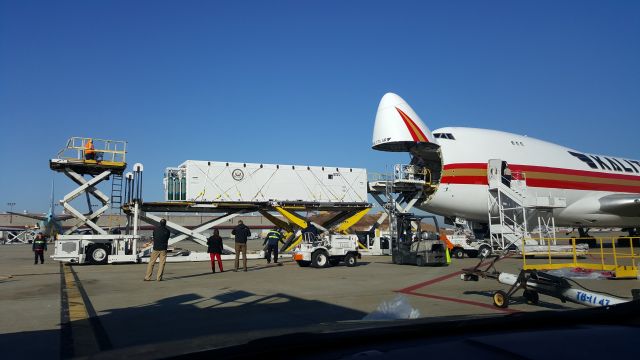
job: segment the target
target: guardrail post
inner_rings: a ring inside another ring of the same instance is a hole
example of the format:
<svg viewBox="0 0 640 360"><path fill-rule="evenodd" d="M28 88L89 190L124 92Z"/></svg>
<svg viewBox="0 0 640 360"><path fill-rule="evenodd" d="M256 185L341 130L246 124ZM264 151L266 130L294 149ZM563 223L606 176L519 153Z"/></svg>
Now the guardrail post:
<svg viewBox="0 0 640 360"><path fill-rule="evenodd" d="M577 260L576 243L576 239L571 237L572 245L573 263L574 267L577 267Z"/></svg>
<svg viewBox="0 0 640 360"><path fill-rule="evenodd" d="M615 239L611 238L613 253L614 259L614 263L616 270L618 266L617 253L615 243Z"/></svg>
<svg viewBox="0 0 640 360"><path fill-rule="evenodd" d="M603 238L600 238L600 249L601 261L602 269L604 272L605 268L604 256L603 247Z"/></svg>

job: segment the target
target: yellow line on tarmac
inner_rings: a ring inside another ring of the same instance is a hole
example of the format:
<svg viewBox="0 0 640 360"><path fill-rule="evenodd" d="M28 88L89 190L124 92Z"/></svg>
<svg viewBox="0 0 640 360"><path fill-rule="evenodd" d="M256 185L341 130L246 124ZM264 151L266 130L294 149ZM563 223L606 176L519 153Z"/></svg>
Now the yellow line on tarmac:
<svg viewBox="0 0 640 360"><path fill-rule="evenodd" d="M74 353L74 357L95 354L100 351L99 345L90 322L88 312L85 303L76 283L76 281L69 265L63 265L65 286L64 287L67 295L69 319L73 343Z"/></svg>

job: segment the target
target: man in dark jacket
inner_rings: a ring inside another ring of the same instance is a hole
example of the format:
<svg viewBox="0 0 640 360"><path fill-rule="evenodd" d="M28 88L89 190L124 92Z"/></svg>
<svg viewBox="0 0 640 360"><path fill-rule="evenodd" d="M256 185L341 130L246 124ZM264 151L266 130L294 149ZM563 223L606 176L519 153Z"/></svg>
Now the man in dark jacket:
<svg viewBox="0 0 640 360"><path fill-rule="evenodd" d="M239 255L241 251L243 254L243 259L244 271L247 272L247 240L251 235L250 229L245 225L242 220L238 220L238 224L232 231L232 233L235 237L235 267L234 271L237 272L239 264Z"/></svg>
<svg viewBox="0 0 640 360"><path fill-rule="evenodd" d="M278 246L283 237L279 230L275 228L268 232L263 243L263 247L266 243L267 247L265 254L266 259L269 264L271 261L271 255L273 251L274 257L274 263L278 264Z"/></svg>
<svg viewBox="0 0 640 360"><path fill-rule="evenodd" d="M170 237L170 232L166 225L166 220L161 218L160 225L155 227L153 233L153 250L151 254L144 280L146 281L150 281L155 263L158 258L160 259L159 269L158 270L156 280L161 282L163 274L167 255L168 241Z"/></svg>
<svg viewBox="0 0 640 360"><path fill-rule="evenodd" d="M33 242L32 247L33 253L34 251L35 260L34 264L38 264L38 258L39 258L42 265L44 262L44 253L47 249L47 245L46 240L41 232L39 232Z"/></svg>

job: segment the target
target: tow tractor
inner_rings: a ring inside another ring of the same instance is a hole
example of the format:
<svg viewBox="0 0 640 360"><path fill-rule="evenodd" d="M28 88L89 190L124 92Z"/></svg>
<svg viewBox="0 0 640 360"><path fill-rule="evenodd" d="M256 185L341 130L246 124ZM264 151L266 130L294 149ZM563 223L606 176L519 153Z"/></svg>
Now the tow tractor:
<svg viewBox="0 0 640 360"><path fill-rule="evenodd" d="M440 238L440 230L436 217L431 215L425 216L419 216L408 213L399 213L395 215L397 222L397 227L394 235L392 235L392 261L396 264L410 264L419 266L432 265L447 265L445 245ZM435 226L435 232L423 231L421 224L424 219L432 219Z"/></svg>
<svg viewBox="0 0 640 360"><path fill-rule="evenodd" d="M481 257L485 257L491 254L491 246L485 242L476 240L474 235L454 233L453 235L448 235L447 237L454 247L451 251L452 256L456 258L462 258L465 256L472 258Z"/></svg>
<svg viewBox="0 0 640 360"><path fill-rule="evenodd" d="M306 267L311 266L317 268L325 268L331 266L335 266L343 262L346 266L351 267L356 266L357 260L361 258L361 254L358 251L358 239L357 235L353 234L344 235L340 234L323 234L317 237L310 233L305 233L301 242L296 249L294 253L294 259L300 267Z"/></svg>
<svg viewBox="0 0 640 360"><path fill-rule="evenodd" d="M545 295L559 299L563 302L567 301L591 307L596 307L614 305L640 299L640 289L632 289L632 298L621 298L606 293L593 291L585 288L575 281L571 279L556 276L537 270L528 270L522 269L518 275L514 274L496 271L495 264L505 256L492 255L488 258L483 258L474 268L464 269L460 279L464 281L478 281L480 277L490 279L494 279L503 284L511 286L508 291L497 290L492 296L494 306L501 308L507 308L511 297L522 288L524 297L528 304L539 304L539 294Z"/></svg>
<svg viewBox="0 0 640 360"><path fill-rule="evenodd" d="M471 258L482 257L486 257L491 254L492 250L490 243L485 240L481 240L477 239L475 234L466 220L456 217L452 219L445 217L445 224L454 225L454 231L452 235L447 235L448 240L452 244L451 255L456 258L460 258L467 257Z"/></svg>

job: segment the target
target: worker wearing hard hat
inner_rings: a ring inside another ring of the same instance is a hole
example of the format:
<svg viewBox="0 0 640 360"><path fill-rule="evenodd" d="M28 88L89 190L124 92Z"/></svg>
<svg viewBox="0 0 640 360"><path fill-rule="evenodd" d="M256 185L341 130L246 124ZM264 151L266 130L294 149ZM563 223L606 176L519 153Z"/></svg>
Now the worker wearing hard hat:
<svg viewBox="0 0 640 360"><path fill-rule="evenodd" d="M46 240L43 235L42 232L39 232L33 242L32 249L34 253L35 261L34 259L34 264L38 264L38 259L40 259L40 263L43 264L44 262L44 253L47 249L47 245Z"/></svg>
<svg viewBox="0 0 640 360"><path fill-rule="evenodd" d="M85 160L95 160L95 150L92 139L90 137L86 142L84 146L85 151L84 149Z"/></svg>
<svg viewBox="0 0 640 360"><path fill-rule="evenodd" d="M267 263L271 263L271 254L273 254L274 263L278 264L278 245L280 241L282 241L283 237L278 228L274 228L268 232L264 240L263 245L267 245L265 256Z"/></svg>

